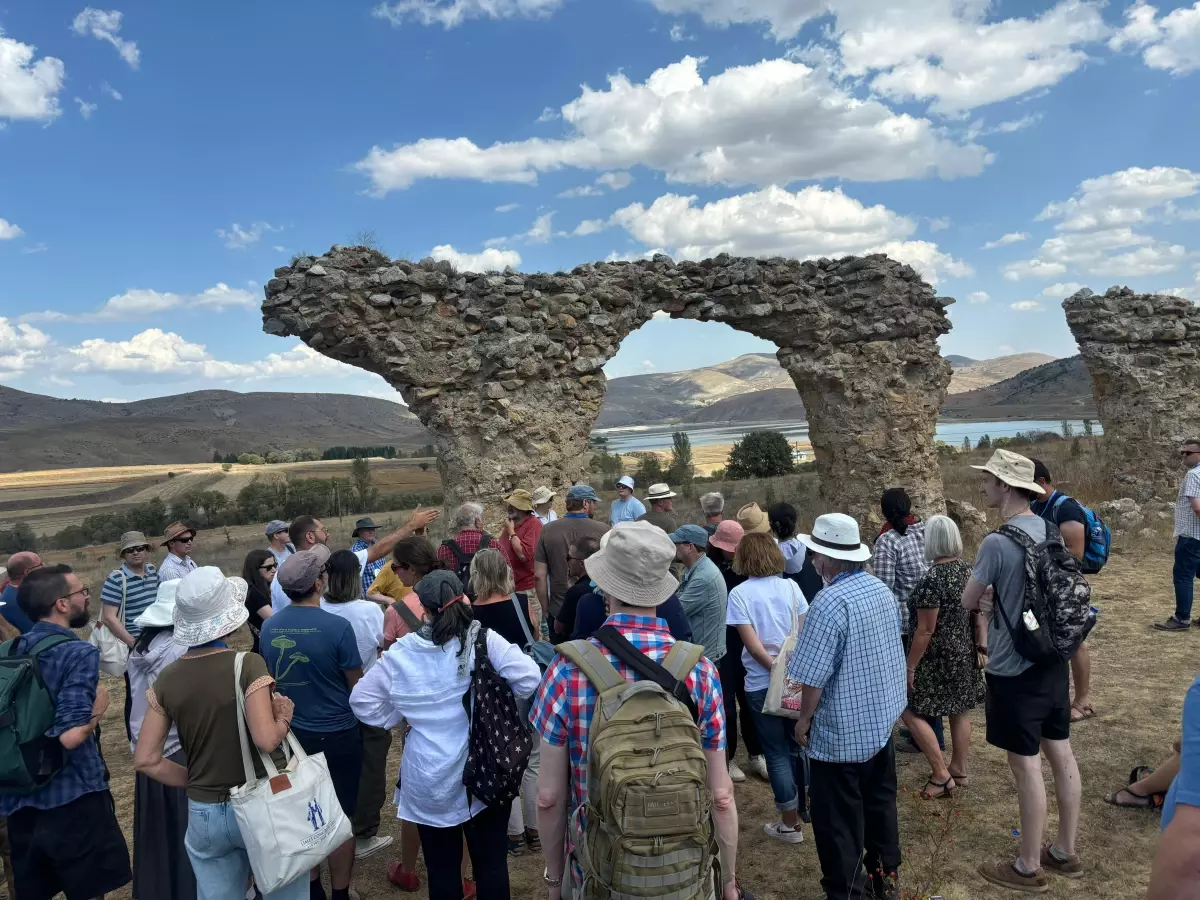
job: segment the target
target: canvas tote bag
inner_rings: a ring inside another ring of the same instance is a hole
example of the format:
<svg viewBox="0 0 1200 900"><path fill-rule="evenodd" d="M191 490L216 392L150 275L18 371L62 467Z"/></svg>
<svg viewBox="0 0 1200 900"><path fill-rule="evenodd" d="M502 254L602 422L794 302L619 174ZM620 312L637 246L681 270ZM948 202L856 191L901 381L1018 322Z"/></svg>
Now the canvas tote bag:
<svg viewBox="0 0 1200 900"><path fill-rule="evenodd" d="M232 790L230 802L244 842L256 885L263 894L269 894L306 874L352 836L352 828L337 799L324 754L307 755L290 729L283 743L288 762L282 771L276 767L270 755L256 748L267 774L262 780L257 778L252 761L241 676L244 653L238 653L235 665L235 692L237 696L239 733L246 783Z"/></svg>
<svg viewBox="0 0 1200 900"><path fill-rule="evenodd" d="M92 624L89 642L100 651L100 671L112 676L122 676L126 671L130 648L107 627L103 623L101 614ZM121 602L118 614L118 621L124 625L125 617L127 585L127 578L123 570L115 570L121 574L122 582Z"/></svg>
<svg viewBox="0 0 1200 900"><path fill-rule="evenodd" d="M769 685L763 705L763 713L787 718L798 719L801 715L801 686L791 681L786 674L797 644L799 627L798 614L798 605L793 597L792 601L793 621L791 632L785 639L771 669ZM793 590L798 590L793 582L785 581L793 586Z"/></svg>

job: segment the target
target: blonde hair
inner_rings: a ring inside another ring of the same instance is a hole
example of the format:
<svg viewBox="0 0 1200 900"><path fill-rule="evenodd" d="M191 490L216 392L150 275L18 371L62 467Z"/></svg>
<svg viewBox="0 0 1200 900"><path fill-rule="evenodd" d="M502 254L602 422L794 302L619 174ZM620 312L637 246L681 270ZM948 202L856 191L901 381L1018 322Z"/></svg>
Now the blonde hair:
<svg viewBox="0 0 1200 900"><path fill-rule="evenodd" d="M764 533L748 533L742 538L733 559L733 571L748 578L777 576L784 572L786 563L776 541L771 535Z"/></svg>
<svg viewBox="0 0 1200 900"><path fill-rule="evenodd" d="M515 592L513 571L504 557L497 549L482 549L475 554L470 563L470 577L472 593L476 598L483 599L498 595L508 596Z"/></svg>

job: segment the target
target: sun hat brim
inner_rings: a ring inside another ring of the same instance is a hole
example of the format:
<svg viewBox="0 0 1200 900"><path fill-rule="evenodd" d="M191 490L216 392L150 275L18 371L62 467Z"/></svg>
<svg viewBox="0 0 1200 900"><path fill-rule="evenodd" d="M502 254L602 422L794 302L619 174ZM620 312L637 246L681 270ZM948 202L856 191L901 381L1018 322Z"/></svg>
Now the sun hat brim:
<svg viewBox="0 0 1200 900"><path fill-rule="evenodd" d="M981 471L987 472L1009 486L1030 491L1036 494L1041 495L1045 493L1044 487L1032 481L1025 481L1008 474L999 472L988 465L971 465L970 468Z"/></svg>
<svg viewBox="0 0 1200 900"><path fill-rule="evenodd" d="M649 501L674 498L678 496L675 492L667 491L669 492L658 494L648 494L645 498Z"/></svg>
<svg viewBox="0 0 1200 900"><path fill-rule="evenodd" d="M244 604L248 590L248 583L240 577L230 577L225 579L225 604L219 612L199 621L188 621L177 603L173 616L175 642L185 646L192 647L218 639L235 631L248 620L249 613Z"/></svg>
<svg viewBox="0 0 1200 900"><path fill-rule="evenodd" d="M807 548L817 554L847 561L859 562L869 560L872 555L870 548L860 543L857 549L845 549L829 546L820 542L811 535L799 534L795 537Z"/></svg>
<svg viewBox="0 0 1200 900"><path fill-rule="evenodd" d="M722 539L714 535L710 536L708 542L710 546L714 546L724 551L732 553L737 551L737 545L729 542L722 542Z"/></svg>
<svg viewBox="0 0 1200 900"><path fill-rule="evenodd" d="M678 588L678 581L668 573L656 582L648 583L632 578L606 558L603 548L584 561L584 566L587 573L602 591L615 597L623 604L636 607L653 608L663 604Z"/></svg>

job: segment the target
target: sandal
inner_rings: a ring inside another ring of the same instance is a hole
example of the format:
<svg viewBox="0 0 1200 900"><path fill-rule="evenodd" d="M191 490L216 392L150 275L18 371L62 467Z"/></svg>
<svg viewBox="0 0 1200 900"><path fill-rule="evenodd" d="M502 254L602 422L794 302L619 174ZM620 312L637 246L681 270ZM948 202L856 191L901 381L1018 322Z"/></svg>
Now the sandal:
<svg viewBox="0 0 1200 900"><path fill-rule="evenodd" d="M946 799L952 797L953 791L957 785L952 775L950 775L945 782L939 783L930 778L927 782L925 787L919 792L919 796L924 800L937 799ZM932 793L927 789L931 785L936 788L940 789L940 793Z"/></svg>
<svg viewBox="0 0 1200 900"><path fill-rule="evenodd" d="M1070 720L1072 724L1084 721L1096 717L1096 712L1090 703L1082 707L1072 704L1070 714Z"/></svg>
<svg viewBox="0 0 1200 900"><path fill-rule="evenodd" d="M964 774L964 775L955 774L954 772L949 771L950 778L955 782L956 789L966 789L969 785L969 776Z"/></svg>
<svg viewBox="0 0 1200 900"><path fill-rule="evenodd" d="M1121 808L1138 809L1159 809L1163 804L1164 798L1162 794L1143 795L1135 793L1129 786L1104 796L1104 801L1110 805ZM1122 794L1135 798L1131 801L1120 799Z"/></svg>

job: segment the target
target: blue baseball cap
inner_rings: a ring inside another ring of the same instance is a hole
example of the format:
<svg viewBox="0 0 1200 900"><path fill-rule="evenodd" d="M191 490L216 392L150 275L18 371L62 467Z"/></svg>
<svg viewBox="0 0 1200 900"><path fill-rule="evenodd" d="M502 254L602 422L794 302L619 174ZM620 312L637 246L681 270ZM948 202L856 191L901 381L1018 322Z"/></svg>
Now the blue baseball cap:
<svg viewBox="0 0 1200 900"><path fill-rule="evenodd" d="M593 488L589 485L582 484L573 486L567 491L566 499L574 501L578 500L599 502L600 499Z"/></svg>
<svg viewBox="0 0 1200 900"><path fill-rule="evenodd" d="M708 544L708 534L702 527L692 524L685 524L676 529L670 536L671 540L676 544L690 543L698 547L706 548Z"/></svg>

